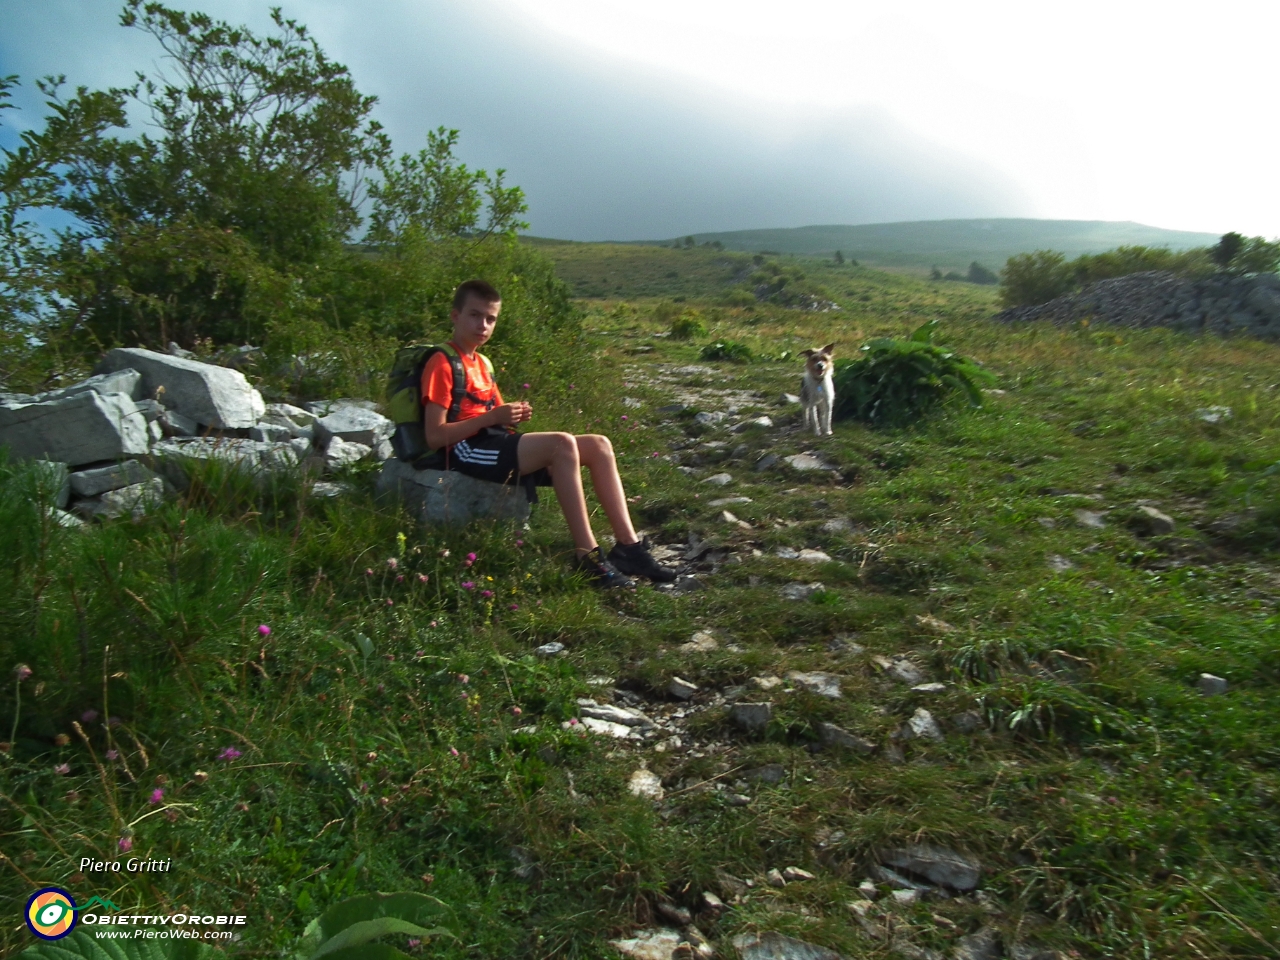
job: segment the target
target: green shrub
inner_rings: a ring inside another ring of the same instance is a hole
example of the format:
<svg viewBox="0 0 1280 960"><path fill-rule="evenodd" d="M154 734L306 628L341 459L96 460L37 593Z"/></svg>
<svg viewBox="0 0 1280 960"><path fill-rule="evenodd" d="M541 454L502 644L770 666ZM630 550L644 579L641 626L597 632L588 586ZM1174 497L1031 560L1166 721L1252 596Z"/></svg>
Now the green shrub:
<svg viewBox="0 0 1280 960"><path fill-rule="evenodd" d="M918 418L953 394L963 394L974 407L982 404L980 384L995 383L995 376L972 362L930 342L938 321L932 320L918 328L909 340L875 339L862 346L860 358L840 366L835 375L837 399L835 414L836 418L852 418L878 426L896 426Z"/></svg>
<svg viewBox="0 0 1280 960"><path fill-rule="evenodd" d="M1028 254L1020 254L1009 258L1001 275L1000 304L1006 308L1035 305L1046 303L1069 292L1074 286L1073 273L1063 254L1045 249Z"/></svg>
<svg viewBox="0 0 1280 960"><path fill-rule="evenodd" d="M753 354L749 347L740 342L729 340L721 340L705 345L700 354L700 359L710 361L724 361L738 363L749 363L753 358Z"/></svg>
<svg viewBox="0 0 1280 960"><path fill-rule="evenodd" d="M688 340L707 335L708 330L700 312L696 310L687 310L679 315L670 325L670 335L672 339L681 340Z"/></svg>

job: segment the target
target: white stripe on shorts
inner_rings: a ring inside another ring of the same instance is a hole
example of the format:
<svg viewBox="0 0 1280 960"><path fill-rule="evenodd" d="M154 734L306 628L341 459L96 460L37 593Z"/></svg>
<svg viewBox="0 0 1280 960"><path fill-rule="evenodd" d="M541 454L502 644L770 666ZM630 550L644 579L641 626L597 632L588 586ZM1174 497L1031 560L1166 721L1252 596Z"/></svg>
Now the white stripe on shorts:
<svg viewBox="0 0 1280 960"><path fill-rule="evenodd" d="M500 451L494 450L474 449L465 440L459 442L453 449L454 456L461 462L479 465L496 465Z"/></svg>

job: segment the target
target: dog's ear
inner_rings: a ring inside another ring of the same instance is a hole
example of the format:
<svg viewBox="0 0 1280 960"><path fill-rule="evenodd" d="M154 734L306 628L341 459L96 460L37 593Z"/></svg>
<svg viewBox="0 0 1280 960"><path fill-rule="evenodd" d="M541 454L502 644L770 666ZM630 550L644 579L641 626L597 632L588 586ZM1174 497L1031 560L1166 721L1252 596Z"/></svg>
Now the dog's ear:
<svg viewBox="0 0 1280 960"><path fill-rule="evenodd" d="M835 342L832 342L822 348L821 351L823 353L828 354L832 353L836 344Z"/></svg>
<svg viewBox="0 0 1280 960"><path fill-rule="evenodd" d="M818 352L815 350L810 348L800 351L800 354L806 358L810 358Z"/></svg>

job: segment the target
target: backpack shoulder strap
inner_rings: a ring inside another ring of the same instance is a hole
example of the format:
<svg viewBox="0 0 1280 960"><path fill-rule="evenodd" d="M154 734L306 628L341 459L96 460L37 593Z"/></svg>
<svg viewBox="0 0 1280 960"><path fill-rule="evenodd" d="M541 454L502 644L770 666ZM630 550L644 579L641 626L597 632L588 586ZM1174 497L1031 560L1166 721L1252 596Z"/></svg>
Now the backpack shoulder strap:
<svg viewBox="0 0 1280 960"><path fill-rule="evenodd" d="M466 373L459 352L450 344L443 344L439 348L449 361L452 369L452 381L451 402L446 417L446 422L456 422L460 413L462 401L467 395L467 386Z"/></svg>

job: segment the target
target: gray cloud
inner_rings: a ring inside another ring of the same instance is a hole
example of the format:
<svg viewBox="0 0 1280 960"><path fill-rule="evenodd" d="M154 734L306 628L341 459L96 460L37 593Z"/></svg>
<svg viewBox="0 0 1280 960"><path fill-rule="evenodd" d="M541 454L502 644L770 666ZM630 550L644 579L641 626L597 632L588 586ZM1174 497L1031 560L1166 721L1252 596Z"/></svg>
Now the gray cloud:
<svg viewBox="0 0 1280 960"><path fill-rule="evenodd" d="M309 24L327 53L350 67L361 89L379 96L378 114L401 151L415 151L424 145L427 131L441 125L461 130L460 157L473 166L508 169L508 181L522 186L529 198L532 233L583 240L661 238L697 232L810 224L1029 215L1032 204L1009 178L919 137L878 112L799 111L735 99L687 80L600 57L516 19L495 0L376 0L357 5L337 0L285 4L285 13ZM0 40L0 73L66 73L71 82L98 85L129 82L134 69L152 69L158 51L141 34L115 26L116 7L100 0L0 0L7 26ZM238 0L211 0L194 6L219 17L263 27L267 5Z"/></svg>

